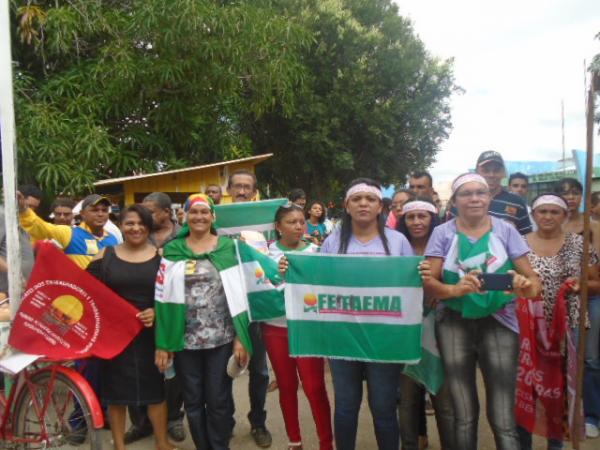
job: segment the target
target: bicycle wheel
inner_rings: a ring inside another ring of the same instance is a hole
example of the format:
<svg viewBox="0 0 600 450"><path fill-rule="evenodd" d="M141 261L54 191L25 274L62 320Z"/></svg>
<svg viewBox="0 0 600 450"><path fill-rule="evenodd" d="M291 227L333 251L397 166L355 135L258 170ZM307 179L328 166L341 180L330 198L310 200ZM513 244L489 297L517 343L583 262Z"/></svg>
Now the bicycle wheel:
<svg viewBox="0 0 600 450"><path fill-rule="evenodd" d="M65 374L48 370L36 373L29 379L35 389L29 389L25 383L17 396L13 412L13 424L15 437L31 441L21 444L20 448L31 449L54 448L58 447L69 448L83 448L88 446L93 450L101 450L102 444L101 435L99 430L94 429L89 404L81 391ZM44 404L46 398L49 398L44 417L41 417L40 406ZM46 440L43 436L44 426L46 431ZM35 402L32 396L36 396Z"/></svg>

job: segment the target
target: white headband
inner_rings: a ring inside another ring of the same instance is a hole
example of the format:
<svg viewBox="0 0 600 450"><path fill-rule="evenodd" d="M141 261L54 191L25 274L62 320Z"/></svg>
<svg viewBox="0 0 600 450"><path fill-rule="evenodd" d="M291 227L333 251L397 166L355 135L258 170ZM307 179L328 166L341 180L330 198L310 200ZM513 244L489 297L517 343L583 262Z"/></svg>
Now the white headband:
<svg viewBox="0 0 600 450"><path fill-rule="evenodd" d="M409 212L418 210L430 212L434 214L438 214L437 208L429 202L416 200L417 201L410 201L405 204L402 209L403 215Z"/></svg>
<svg viewBox="0 0 600 450"><path fill-rule="evenodd" d="M467 183L472 182L476 182L488 187L486 180L480 175L475 173L467 173L460 176L453 182L452 187L452 194L454 195L461 186Z"/></svg>
<svg viewBox="0 0 600 450"><path fill-rule="evenodd" d="M381 201L383 197L381 190L374 186L369 185L365 183L360 183L349 188L346 194L345 200L347 201L352 195L359 193L370 193L376 195Z"/></svg>
<svg viewBox="0 0 600 450"><path fill-rule="evenodd" d="M561 198L555 195L542 195L533 202L532 209L533 210L542 205L554 205L559 207L568 212L568 207L565 201Z"/></svg>

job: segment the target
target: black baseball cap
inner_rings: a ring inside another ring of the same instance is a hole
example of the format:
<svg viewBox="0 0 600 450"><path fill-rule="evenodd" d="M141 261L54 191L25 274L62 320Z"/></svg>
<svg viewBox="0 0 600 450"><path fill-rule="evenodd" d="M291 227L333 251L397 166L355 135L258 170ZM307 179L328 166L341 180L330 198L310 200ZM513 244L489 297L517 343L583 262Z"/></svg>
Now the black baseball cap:
<svg viewBox="0 0 600 450"><path fill-rule="evenodd" d="M91 194L87 196L86 196L82 202L81 210L83 211L86 208L90 206L94 206L100 204L104 204L109 207L111 206L109 199L98 194Z"/></svg>
<svg viewBox="0 0 600 450"><path fill-rule="evenodd" d="M504 162L501 154L495 151L489 150L491 151L486 151L480 154L477 160L477 168L490 162L496 162L500 164L504 167Z"/></svg>

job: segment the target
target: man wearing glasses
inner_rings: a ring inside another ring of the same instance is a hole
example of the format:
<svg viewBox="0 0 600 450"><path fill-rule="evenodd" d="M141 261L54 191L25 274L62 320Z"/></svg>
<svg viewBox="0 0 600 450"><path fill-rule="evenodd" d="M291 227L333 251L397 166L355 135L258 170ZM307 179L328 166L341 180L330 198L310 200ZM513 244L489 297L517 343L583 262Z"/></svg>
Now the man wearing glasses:
<svg viewBox="0 0 600 450"><path fill-rule="evenodd" d="M266 351L260 331L259 323L254 322L249 325L253 349L253 354L249 364L249 381L250 411L248 416L251 426L251 434L256 444L260 447L269 447L272 442L272 437L266 426L266 417L265 404L269 378L266 356ZM253 172L242 169L234 172L229 176L227 190L233 202L248 202L255 199L257 192L257 179Z"/></svg>

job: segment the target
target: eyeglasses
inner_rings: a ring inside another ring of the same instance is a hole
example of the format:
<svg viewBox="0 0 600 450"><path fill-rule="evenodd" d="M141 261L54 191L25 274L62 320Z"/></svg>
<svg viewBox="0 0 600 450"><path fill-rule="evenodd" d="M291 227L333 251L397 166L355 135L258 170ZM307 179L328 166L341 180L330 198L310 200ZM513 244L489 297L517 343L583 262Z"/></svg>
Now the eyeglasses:
<svg viewBox="0 0 600 450"><path fill-rule="evenodd" d="M478 190L474 191L463 191L456 193L456 197L463 199L470 198L470 197L483 198L488 196L490 192L488 191L490 190Z"/></svg>

